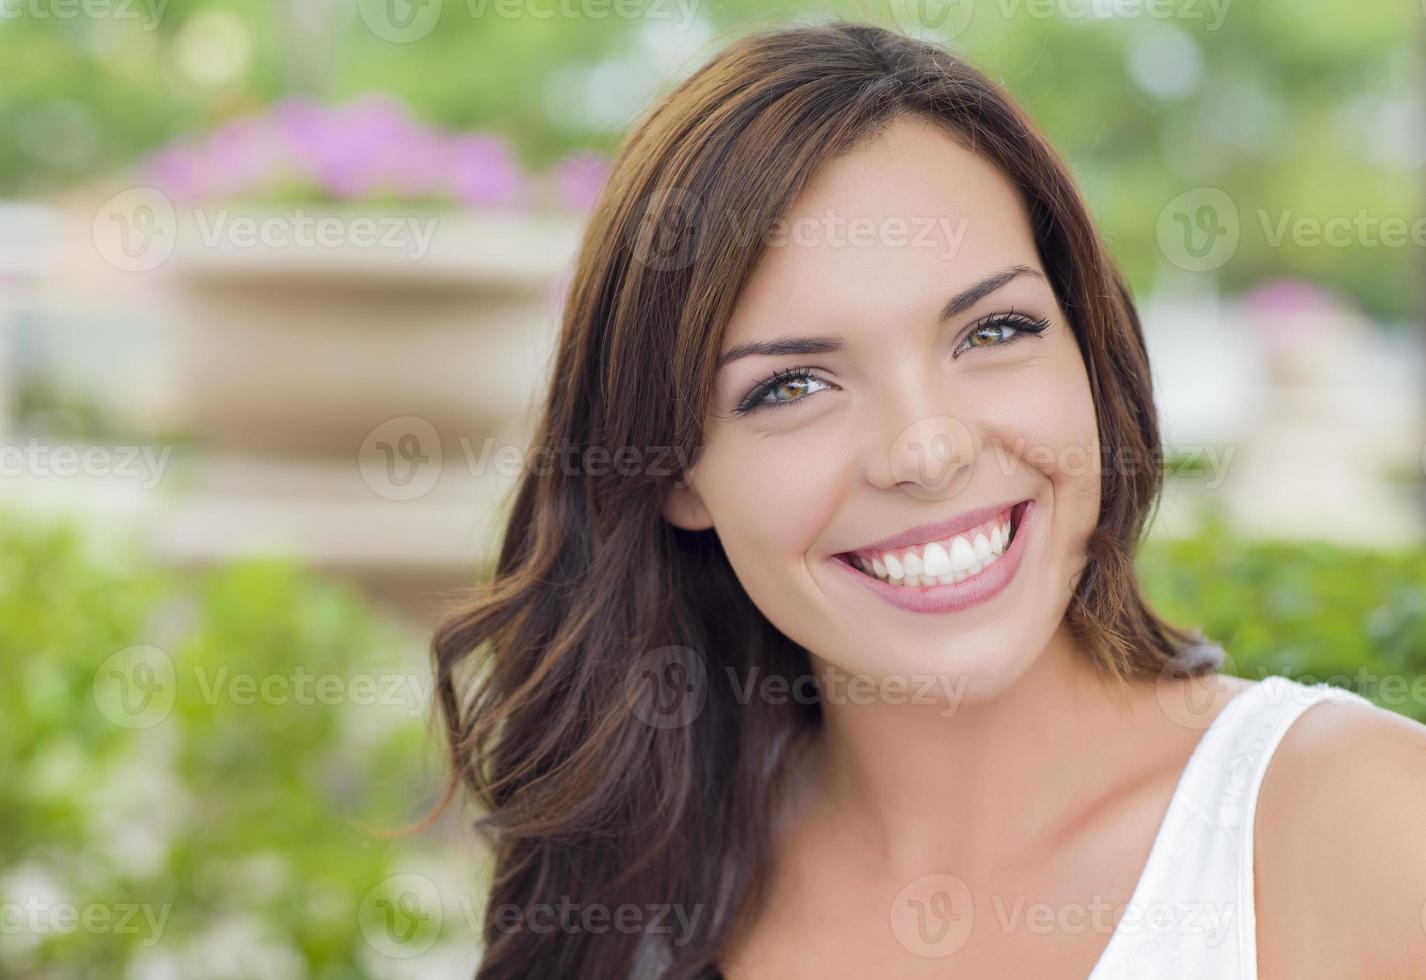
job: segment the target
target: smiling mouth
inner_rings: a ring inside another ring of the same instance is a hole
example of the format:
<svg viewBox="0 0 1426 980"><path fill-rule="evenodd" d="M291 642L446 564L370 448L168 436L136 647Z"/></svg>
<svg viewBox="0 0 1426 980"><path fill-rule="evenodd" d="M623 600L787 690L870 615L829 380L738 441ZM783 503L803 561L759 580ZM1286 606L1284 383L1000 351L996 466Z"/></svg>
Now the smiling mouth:
<svg viewBox="0 0 1426 980"><path fill-rule="evenodd" d="M978 575L1001 559L1020 528L1028 501L1021 501L975 528L941 539L883 551L844 552L833 556L861 573L893 586L916 587L954 584Z"/></svg>

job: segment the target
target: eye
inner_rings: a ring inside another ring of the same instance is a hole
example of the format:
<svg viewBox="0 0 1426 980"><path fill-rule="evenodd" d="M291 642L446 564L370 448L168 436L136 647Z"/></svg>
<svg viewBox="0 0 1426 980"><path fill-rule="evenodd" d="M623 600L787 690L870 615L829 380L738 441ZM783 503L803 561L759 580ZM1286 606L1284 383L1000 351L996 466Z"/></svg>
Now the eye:
<svg viewBox="0 0 1426 980"><path fill-rule="evenodd" d="M814 391L835 386L818 378L807 369L799 366L779 371L753 388L735 408L735 414L742 415L768 407L778 407L803 401Z"/></svg>
<svg viewBox="0 0 1426 980"><path fill-rule="evenodd" d="M967 349L1004 346L1024 337L1043 333L1049 326L1049 318L1034 320L1010 310L1010 312L993 314L974 325L953 352L953 357Z"/></svg>

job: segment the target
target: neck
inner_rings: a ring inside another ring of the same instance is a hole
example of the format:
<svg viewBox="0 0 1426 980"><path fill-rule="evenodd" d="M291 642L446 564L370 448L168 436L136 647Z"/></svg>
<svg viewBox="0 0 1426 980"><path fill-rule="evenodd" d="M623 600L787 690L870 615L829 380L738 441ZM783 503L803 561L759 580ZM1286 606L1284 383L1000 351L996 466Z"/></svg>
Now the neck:
<svg viewBox="0 0 1426 980"><path fill-rule="evenodd" d="M1123 772L1136 746L1128 735L1134 698L1124 699L1096 671L1087 654L1062 626L1039 658L1008 687L988 699L969 704L823 701L823 732L810 749L811 801L840 840L893 874L953 862L956 867L988 866L1025 850L1063 826L1064 817L1103 792L1107 773ZM825 671L828 666L814 658L814 667Z"/></svg>

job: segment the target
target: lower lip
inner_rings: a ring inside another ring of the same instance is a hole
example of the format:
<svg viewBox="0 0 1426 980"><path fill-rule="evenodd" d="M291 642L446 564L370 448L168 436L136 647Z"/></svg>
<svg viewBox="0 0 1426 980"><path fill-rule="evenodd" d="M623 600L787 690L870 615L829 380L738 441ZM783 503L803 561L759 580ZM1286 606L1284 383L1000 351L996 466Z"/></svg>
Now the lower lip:
<svg viewBox="0 0 1426 980"><path fill-rule="evenodd" d="M867 589L890 604L907 611L922 613L944 613L962 610L987 601L1003 591L1015 577L1026 548L1036 502L1032 500L1023 504L1024 509L1009 547L994 563L974 576L947 585L911 586L891 585L864 573L842 558L834 557L831 561Z"/></svg>

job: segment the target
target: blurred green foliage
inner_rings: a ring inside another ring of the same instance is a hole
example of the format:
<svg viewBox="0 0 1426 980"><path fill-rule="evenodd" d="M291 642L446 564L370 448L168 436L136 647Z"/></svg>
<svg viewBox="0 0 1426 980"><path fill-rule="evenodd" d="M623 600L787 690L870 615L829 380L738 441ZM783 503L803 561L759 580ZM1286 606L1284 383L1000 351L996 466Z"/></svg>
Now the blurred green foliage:
<svg viewBox="0 0 1426 980"><path fill-rule="evenodd" d="M372 613L355 594L279 560L247 561L194 577L156 570L130 545L103 545L69 523L48 524L10 513L0 525L0 737L8 778L0 802L0 891L9 911L0 943L0 975L10 977L241 976L346 978L381 975L381 887L392 877L421 867L435 832L397 834L423 815L443 783L442 761L427 727L429 687L421 644ZM63 919L65 908L101 910L109 925L77 929ZM414 913L409 924L406 935L430 925Z"/></svg>
<svg viewBox="0 0 1426 980"><path fill-rule="evenodd" d="M183 0L3 0L0 4L0 194L45 194L128 166L145 150L183 132L206 129L295 92L337 102L371 89L395 93L429 121L492 130L513 140L528 168L541 169L572 149L612 150L635 113L732 37L755 27L835 15L880 23L951 44L1013 91L1068 157L1137 291L1148 292L1179 271L1163 258L1155 233L1160 213L1180 193L1205 186L1225 190L1240 214L1242 244L1216 277L1229 293L1269 276L1289 274L1334 285L1380 317L1403 317L1418 299L1419 248L1272 241L1281 217L1414 220L1421 215L1419 127L1423 12L1418 3L1341 4L1318 0L832 0L817 3L738 0L429 0L405 5L413 17L435 15L429 26L393 41L371 26L403 5L390 0L251 2ZM75 15L85 9L126 11L125 15Z"/></svg>
<svg viewBox="0 0 1426 980"><path fill-rule="evenodd" d="M1354 690L1399 713L1426 722L1426 550L1406 547L1390 551L1349 547L1324 541L1248 540L1234 534L1221 515L1208 510L1202 530L1190 537L1154 539L1140 553L1139 570L1151 603L1170 621L1199 629L1228 653L1225 671L1255 680L1274 673L1307 683L1326 681Z"/></svg>

